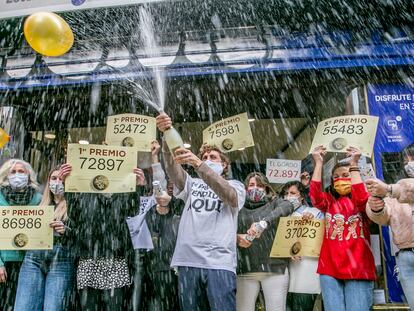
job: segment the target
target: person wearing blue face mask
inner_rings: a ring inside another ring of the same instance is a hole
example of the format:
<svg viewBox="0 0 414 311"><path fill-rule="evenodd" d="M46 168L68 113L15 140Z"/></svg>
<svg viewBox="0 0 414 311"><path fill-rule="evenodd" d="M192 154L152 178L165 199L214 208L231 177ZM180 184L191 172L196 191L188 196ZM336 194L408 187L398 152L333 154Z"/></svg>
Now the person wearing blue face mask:
<svg viewBox="0 0 414 311"><path fill-rule="evenodd" d="M41 197L36 179L35 174L30 164L22 160L16 159L11 159L3 164L0 170L0 206L30 206L37 205L41 202ZM12 310L14 303L17 286L17 282L21 263L24 257L24 251L0 250L0 310Z"/></svg>
<svg viewBox="0 0 414 311"><path fill-rule="evenodd" d="M181 310L193 310L232 311L236 310L236 239L237 217L245 201L245 190L241 182L234 180L226 180L225 176L229 168L229 160L219 149L213 146L202 145L198 157L186 148L177 148L173 156L164 140L163 150L165 169L170 179L174 184L174 195L186 203L180 221L176 245L172 260L171 266L178 268L179 297ZM172 121L166 114L162 114L156 118L158 129L163 132L172 126ZM182 168L184 164L191 165L195 170L199 178L193 178Z"/></svg>
<svg viewBox="0 0 414 311"><path fill-rule="evenodd" d="M321 292L320 285L319 276L316 271L318 264L318 259L316 258L293 256L289 263L289 276L290 274L289 291L287 301L287 305L290 311L312 311L318 294ZM306 190L302 182L296 181L290 181L284 185L281 192L284 198L290 202L291 202L294 207L294 212L290 215L293 217L300 217L307 220L315 218L318 219L324 219L324 213L313 207L308 206L306 200Z"/></svg>
<svg viewBox="0 0 414 311"><path fill-rule="evenodd" d="M74 257L66 245L67 235L71 232L69 221L67 214L67 205L64 196L64 185L62 180L59 176L60 170L59 166L50 172L40 205L41 206L55 205L54 220L50 222L50 227L54 228L54 246L52 250L31 250L26 253L20 272L14 310L25 311L43 311L58 311L67 309L68 295L73 283L75 270Z"/></svg>
<svg viewBox="0 0 414 311"><path fill-rule="evenodd" d="M238 245L237 292L237 311L254 311L257 298L261 287L264 295L266 310L285 310L289 278L287 267L289 259L271 258L269 256L277 229L280 217L287 216L293 212L293 205L288 201L277 197L265 175L257 172L253 172L248 175L245 181L247 196L244 208L239 212L237 241ZM263 232L258 232L257 227L260 221L265 221L267 225Z"/></svg>

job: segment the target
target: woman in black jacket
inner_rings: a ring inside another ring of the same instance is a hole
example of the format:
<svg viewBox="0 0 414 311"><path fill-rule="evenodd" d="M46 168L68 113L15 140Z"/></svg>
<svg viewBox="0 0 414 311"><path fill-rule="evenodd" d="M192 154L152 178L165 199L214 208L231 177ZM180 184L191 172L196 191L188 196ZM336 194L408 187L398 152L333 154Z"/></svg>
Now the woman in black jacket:
<svg viewBox="0 0 414 311"><path fill-rule="evenodd" d="M290 215L293 211L293 207L290 202L276 197L267 179L263 174L254 172L247 176L245 183L247 193L245 206L240 210L238 218L238 234L237 238L238 250L237 306L238 311L255 311L255 303L261 287L265 298L266 310L285 310L289 279L288 274L287 267L289 259L280 259L270 258L269 256L279 221L280 217ZM257 232L256 224L263 220L267 222L267 227L261 234ZM247 235L254 235L255 239L250 242Z"/></svg>
<svg viewBox="0 0 414 311"><path fill-rule="evenodd" d="M130 286L133 273L134 252L126 219L137 215L139 211L139 196L137 192L115 193L111 194L99 193L67 193L67 200L70 207L68 218L74 221L70 233L69 243L71 250L79 259L77 270L77 287L79 291L81 308L88 311L101 310L126 310L130 300L126 295ZM142 170L136 168L134 172L137 176L137 186L145 184L145 179ZM61 170L62 174L65 178L71 171L70 165L64 164Z"/></svg>

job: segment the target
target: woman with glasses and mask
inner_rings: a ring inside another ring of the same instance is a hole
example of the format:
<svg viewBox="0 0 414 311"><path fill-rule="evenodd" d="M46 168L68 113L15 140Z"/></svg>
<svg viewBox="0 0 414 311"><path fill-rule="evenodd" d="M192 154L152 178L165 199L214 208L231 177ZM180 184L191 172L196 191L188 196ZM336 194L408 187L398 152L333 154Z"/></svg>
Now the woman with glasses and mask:
<svg viewBox="0 0 414 311"><path fill-rule="evenodd" d="M367 187L370 194L366 211L371 220L380 225L390 226L394 243L399 249L396 255L396 262L399 269L399 279L411 310L414 310L414 143L403 149L404 165L405 173L408 178L401 180L395 184L388 185L377 179L371 179L366 181Z"/></svg>
<svg viewBox="0 0 414 311"><path fill-rule="evenodd" d="M288 201L277 197L265 175L254 172L248 175L245 181L245 185L247 193L244 208L240 210L238 221L238 233L237 237L238 251L237 306L237 311L254 311L257 298L261 287L262 288L265 300L266 310L285 310L289 279L287 267L288 263L288 259L270 258L269 256L277 228L280 217L287 216L293 212L293 205ZM265 221L267 225L263 232L258 231L258 225L260 221Z"/></svg>
<svg viewBox="0 0 414 311"><path fill-rule="evenodd" d="M31 206L38 205L41 200L41 196L39 192L39 187L36 181L35 173L29 163L18 159L11 159L4 163L0 169L0 206ZM24 257L24 251L12 250L0 250L0 310L12 310L14 303L18 277L21 264Z"/></svg>
<svg viewBox="0 0 414 311"><path fill-rule="evenodd" d="M60 166L50 171L40 206L55 206L54 218L50 225L54 230L54 246L52 250L31 250L26 253L20 272L14 310L25 311L40 311L44 310L57 311L67 309L67 299L68 293L72 286L74 278L74 258L66 246L65 240L70 231L70 226L67 214L67 205L64 196L64 185L62 180L59 176Z"/></svg>
<svg viewBox="0 0 414 311"><path fill-rule="evenodd" d="M289 291L287 301L287 305L291 311L313 311L315 301L320 291L320 287L319 276L316 271L318 264L318 258L312 258L293 256L290 261L289 266L289 273L290 277L289 286ZM321 211L315 208L308 206L306 200L306 189L302 182L296 181L290 181L284 185L281 192L284 198L293 204L294 210L291 216L294 217L300 217L305 220L316 219L323 219L324 215Z"/></svg>

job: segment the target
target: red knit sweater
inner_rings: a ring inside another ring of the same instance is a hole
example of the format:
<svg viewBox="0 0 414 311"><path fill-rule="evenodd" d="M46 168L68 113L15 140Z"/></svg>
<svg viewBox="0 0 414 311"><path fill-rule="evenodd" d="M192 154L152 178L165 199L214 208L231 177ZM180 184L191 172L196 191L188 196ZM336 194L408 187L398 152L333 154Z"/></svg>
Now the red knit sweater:
<svg viewBox="0 0 414 311"><path fill-rule="evenodd" d="M342 196L336 199L329 193L323 192L321 182L311 181L310 188L310 196L313 206L325 212L325 234L319 259L318 273L331 276L338 279L357 279L376 280L374 259L370 247L369 220L365 212L366 203L369 196L363 183L352 185L351 198L347 196Z"/></svg>

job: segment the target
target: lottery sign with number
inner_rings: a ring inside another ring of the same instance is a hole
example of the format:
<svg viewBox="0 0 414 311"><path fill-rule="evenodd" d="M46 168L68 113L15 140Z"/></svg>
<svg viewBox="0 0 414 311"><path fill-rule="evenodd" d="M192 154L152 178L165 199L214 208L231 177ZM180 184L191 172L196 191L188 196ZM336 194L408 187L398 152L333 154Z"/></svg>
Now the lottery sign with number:
<svg viewBox="0 0 414 311"><path fill-rule="evenodd" d="M53 249L53 229L49 225L54 216L54 206L0 206L0 250L30 250Z"/></svg>
<svg viewBox="0 0 414 311"><path fill-rule="evenodd" d="M325 120L319 123L310 149L310 154L318 145L323 145L330 152L346 152L346 149L351 146L358 148L363 153L361 154L371 158L378 124L378 117L365 115L348 115L346 116L336 117Z"/></svg>
<svg viewBox="0 0 414 311"><path fill-rule="evenodd" d="M301 161L297 160L273 159L267 159L266 176L269 180L269 182L274 183L285 183L294 180L300 180L301 166Z"/></svg>
<svg viewBox="0 0 414 311"><path fill-rule="evenodd" d="M150 152L151 142L156 139L156 123L155 118L141 115L131 114L121 114L119 115L110 116L107 118L106 137L106 142L110 145L132 147L139 151Z"/></svg>
<svg viewBox="0 0 414 311"><path fill-rule="evenodd" d="M294 256L319 257L319 255L324 233L324 221L319 219L304 220L299 217L281 217L277 230L276 236L271 251L270 257L277 257L286 258Z"/></svg>
<svg viewBox="0 0 414 311"><path fill-rule="evenodd" d="M67 161L72 167L72 171L65 181L65 192L110 193L135 192L136 187L136 177L133 171L137 161L137 151L132 148L101 145L68 144L67 153Z"/></svg>
<svg viewBox="0 0 414 311"><path fill-rule="evenodd" d="M248 118L247 113L243 113L229 118L224 119L213 124L203 131L203 143L217 146L223 153L234 151L243 148L254 146L254 142Z"/></svg>

